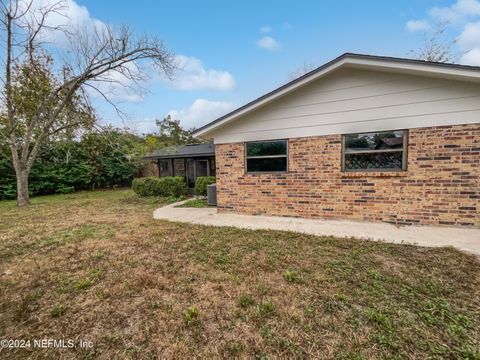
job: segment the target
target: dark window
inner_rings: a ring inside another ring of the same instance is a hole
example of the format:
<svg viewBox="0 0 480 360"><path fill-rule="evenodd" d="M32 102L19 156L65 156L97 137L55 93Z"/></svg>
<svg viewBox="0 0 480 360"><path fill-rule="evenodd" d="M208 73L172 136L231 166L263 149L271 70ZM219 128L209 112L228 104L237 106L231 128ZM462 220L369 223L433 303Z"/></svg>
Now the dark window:
<svg viewBox="0 0 480 360"><path fill-rule="evenodd" d="M247 172L283 172L287 171L287 140L276 140L274 141L250 142L245 144L246 152L246 166Z"/></svg>
<svg viewBox="0 0 480 360"><path fill-rule="evenodd" d="M174 159L174 168L175 176L180 176L184 177L185 175L185 160L183 159Z"/></svg>
<svg viewBox="0 0 480 360"><path fill-rule="evenodd" d="M194 188L195 186L195 178L194 163L195 163L194 159L187 159L186 161L187 181L187 186L190 188Z"/></svg>
<svg viewBox="0 0 480 360"><path fill-rule="evenodd" d="M406 170L407 157L407 139L408 133L405 129L404 130L391 131L354 134L344 135L342 141L342 162L344 171L391 171Z"/></svg>
<svg viewBox="0 0 480 360"><path fill-rule="evenodd" d="M164 160L159 160L159 164L160 176L173 176L173 172L172 163L171 159L168 159Z"/></svg>

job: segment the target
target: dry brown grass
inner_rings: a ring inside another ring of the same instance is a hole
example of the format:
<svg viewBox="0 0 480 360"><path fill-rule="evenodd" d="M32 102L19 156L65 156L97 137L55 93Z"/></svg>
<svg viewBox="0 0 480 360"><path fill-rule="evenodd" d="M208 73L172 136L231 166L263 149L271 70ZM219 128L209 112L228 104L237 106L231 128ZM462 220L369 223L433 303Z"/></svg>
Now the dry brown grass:
<svg viewBox="0 0 480 360"><path fill-rule="evenodd" d="M94 349L0 349L0 357L18 359L30 358L99 359L131 358L138 359L205 357L306 357L356 359L371 358L461 358L480 359L480 263L477 258L449 248L434 249L269 231L255 231L187 225L153 220L150 214L162 201L137 198L128 189L37 198L30 208L18 209L10 202L0 203L0 339L80 339L93 341Z"/></svg>

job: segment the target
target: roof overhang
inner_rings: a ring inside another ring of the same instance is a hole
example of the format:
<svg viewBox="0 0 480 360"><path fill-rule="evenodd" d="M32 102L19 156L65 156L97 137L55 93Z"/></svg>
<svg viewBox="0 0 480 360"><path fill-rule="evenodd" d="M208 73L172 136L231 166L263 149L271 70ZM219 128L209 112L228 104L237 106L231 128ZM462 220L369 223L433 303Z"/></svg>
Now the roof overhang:
<svg viewBox="0 0 480 360"><path fill-rule="evenodd" d="M441 63L418 60L358 54L346 53L337 58L302 76L264 95L229 113L196 130L193 134L194 138L201 137L206 137L215 130L287 94L335 71L340 68L346 67L389 72L400 73L422 76L426 76L456 80L474 82L480 83L480 67L445 63Z"/></svg>
<svg viewBox="0 0 480 360"><path fill-rule="evenodd" d="M170 154L160 155L147 155L142 157L142 159L150 160L171 159L195 158L202 157L208 157L215 156L215 155L214 151L210 153L188 154L174 154L168 155Z"/></svg>

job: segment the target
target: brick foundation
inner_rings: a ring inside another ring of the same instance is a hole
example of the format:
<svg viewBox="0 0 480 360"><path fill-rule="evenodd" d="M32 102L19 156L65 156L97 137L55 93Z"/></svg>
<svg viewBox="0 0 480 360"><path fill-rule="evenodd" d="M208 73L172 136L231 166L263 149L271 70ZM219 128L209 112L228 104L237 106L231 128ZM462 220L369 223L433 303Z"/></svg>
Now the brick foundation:
<svg viewBox="0 0 480 360"><path fill-rule="evenodd" d="M280 174L246 174L244 166L244 143L220 144L216 146L218 205L218 211L258 215L289 216L311 218L337 218L388 222L398 224L460 225L480 227L480 124L468 125L421 128L409 130L408 155L408 169L404 172L377 172L347 173L341 171L341 135L335 135L289 139L289 172Z"/></svg>

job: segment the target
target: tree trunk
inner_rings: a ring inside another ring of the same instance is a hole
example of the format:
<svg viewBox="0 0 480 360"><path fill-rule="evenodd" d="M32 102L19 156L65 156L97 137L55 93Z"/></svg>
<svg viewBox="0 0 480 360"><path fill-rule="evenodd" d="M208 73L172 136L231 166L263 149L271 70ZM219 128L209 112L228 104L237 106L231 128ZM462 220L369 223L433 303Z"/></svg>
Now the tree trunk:
<svg viewBox="0 0 480 360"><path fill-rule="evenodd" d="M28 172L25 170L21 170L16 173L17 184L17 205L20 206L25 206L30 204L29 194L28 187Z"/></svg>

